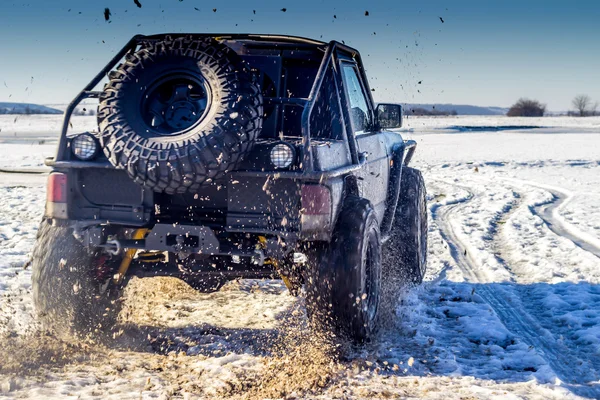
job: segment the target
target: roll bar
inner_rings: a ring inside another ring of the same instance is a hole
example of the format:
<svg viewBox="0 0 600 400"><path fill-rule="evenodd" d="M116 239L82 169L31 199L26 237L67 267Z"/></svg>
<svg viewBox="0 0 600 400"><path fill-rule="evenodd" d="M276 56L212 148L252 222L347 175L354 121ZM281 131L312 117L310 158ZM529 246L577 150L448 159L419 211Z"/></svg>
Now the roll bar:
<svg viewBox="0 0 600 400"><path fill-rule="evenodd" d="M325 52L313 84L308 98L283 98L277 97L265 98L265 103L272 104L281 104L302 107L302 131L304 156L302 175L311 176L315 175L310 139L310 119L317 98L322 86L327 70L333 62L335 51L339 49L359 58L358 64L362 67L358 51L336 41L327 43L299 37L279 35L233 34L163 34L150 36L138 35L131 38L127 43L100 71L84 88L66 108L59 140L57 154L53 161L46 160L48 165L67 167L71 164L80 163L76 161L67 161L65 157L67 134L74 109L84 100L90 98L99 98L102 92L93 90L112 69L129 53L135 52L138 46L145 42L163 40L169 36L173 38L190 36L196 38L208 38L263 42L290 44L298 46L317 47L325 46ZM353 157L354 162L349 168L344 166L344 172L349 172L361 168L361 163L357 157ZM85 167L92 167L91 163L86 163ZM286 171L280 174L285 175Z"/></svg>

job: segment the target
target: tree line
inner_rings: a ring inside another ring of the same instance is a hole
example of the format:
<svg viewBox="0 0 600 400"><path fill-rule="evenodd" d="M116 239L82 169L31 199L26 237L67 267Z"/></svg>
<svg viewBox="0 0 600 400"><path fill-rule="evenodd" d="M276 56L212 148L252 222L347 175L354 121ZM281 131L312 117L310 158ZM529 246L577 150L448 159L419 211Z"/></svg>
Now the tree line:
<svg viewBox="0 0 600 400"><path fill-rule="evenodd" d="M514 117L542 117L546 112L546 105L536 100L524 98L520 98L516 103L512 105L507 113L507 116ZM590 96L584 94L578 95L572 100L573 111L569 111L567 115L582 117L600 115L598 111L599 103L592 100Z"/></svg>

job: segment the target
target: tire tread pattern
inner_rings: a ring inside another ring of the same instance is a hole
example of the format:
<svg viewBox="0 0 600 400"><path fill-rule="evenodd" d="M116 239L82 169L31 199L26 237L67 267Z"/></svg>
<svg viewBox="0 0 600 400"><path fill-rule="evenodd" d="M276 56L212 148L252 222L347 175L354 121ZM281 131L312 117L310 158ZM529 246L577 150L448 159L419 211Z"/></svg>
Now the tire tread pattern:
<svg viewBox="0 0 600 400"><path fill-rule="evenodd" d="M261 91L255 77L241 61L238 55L228 47L213 40L199 40L188 37L171 38L167 36L164 41L143 43L137 52L127 54L123 63L109 74L109 80L101 94L98 110L99 139L105 155L115 167L125 170L135 182L160 192L171 194L191 192L197 192L202 184L220 178L236 167L243 157L248 154L262 127L263 101ZM128 115L123 108L124 103L131 100L124 95L124 87L137 84L137 75L151 63L168 62L175 57L188 57L194 59L213 92L211 103L210 122L194 135L174 136L168 140L153 140L134 131L129 123L129 118L140 118L140 115Z"/></svg>
<svg viewBox="0 0 600 400"><path fill-rule="evenodd" d="M59 334L69 334L73 332L82 335L88 335L112 326L118 312L117 298L121 288L114 287L100 295L100 285L95 282L90 267L95 259L73 235L72 228L54 226L47 220L43 220L38 231L32 257L32 284L34 305L42 326Z"/></svg>
<svg viewBox="0 0 600 400"><path fill-rule="evenodd" d="M387 246L397 250L398 272L411 283L420 284L426 271L427 249L427 233L428 229L426 195L426 190L423 176L419 170L408 167L403 167L401 177L401 189L393 227L392 236Z"/></svg>
<svg viewBox="0 0 600 400"><path fill-rule="evenodd" d="M355 196L348 196L340 213L331 244L312 244L306 251L308 257L310 270L306 279L307 311L313 323L318 329L348 336L354 341L361 342L369 339L375 331L377 321L367 321L365 312L362 308L363 294L360 290L360 270L362 263L362 249L369 244L364 242L370 231L374 232L379 247L377 255L378 259L375 285L380 285L380 233L374 210L369 201Z"/></svg>

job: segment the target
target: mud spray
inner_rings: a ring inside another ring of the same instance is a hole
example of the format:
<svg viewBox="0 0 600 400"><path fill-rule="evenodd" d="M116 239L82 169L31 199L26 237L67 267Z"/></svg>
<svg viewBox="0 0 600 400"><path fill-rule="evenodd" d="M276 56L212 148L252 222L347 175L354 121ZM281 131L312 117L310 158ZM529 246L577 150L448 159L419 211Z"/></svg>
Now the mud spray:
<svg viewBox="0 0 600 400"><path fill-rule="evenodd" d="M282 284L272 281L247 281L231 282L215 294L201 294L179 280L171 278L134 279L126 287L118 325L107 335L87 340L59 337L37 327L31 305L14 307L13 304L30 303L31 293L23 293L11 299L2 298L3 316L0 340L3 356L0 365L0 376L9 377L9 390L14 379L20 379L18 386L26 388L48 379L65 380L82 371L87 371L101 381L142 376L143 380L132 384L132 390L149 391L171 398L233 398L243 400L316 397L326 392L352 393L351 381L358 371L373 369L365 360L373 351L374 344L355 349L346 341L311 329L306 316L303 298L290 297ZM385 279L380 307L382 330L394 329L400 278ZM246 365L225 369L214 367L230 356L245 360ZM397 254L385 251L384 262L387 275Z"/></svg>

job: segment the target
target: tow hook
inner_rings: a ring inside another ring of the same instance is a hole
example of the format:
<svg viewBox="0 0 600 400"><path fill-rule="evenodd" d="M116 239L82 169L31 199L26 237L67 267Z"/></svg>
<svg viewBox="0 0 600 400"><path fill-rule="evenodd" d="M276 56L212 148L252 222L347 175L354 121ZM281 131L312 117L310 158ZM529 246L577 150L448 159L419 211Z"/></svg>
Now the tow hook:
<svg viewBox="0 0 600 400"><path fill-rule="evenodd" d="M110 239L106 241L106 245L111 245L106 250L107 253L114 256L118 256L121 252L123 250L120 241L115 239Z"/></svg>

